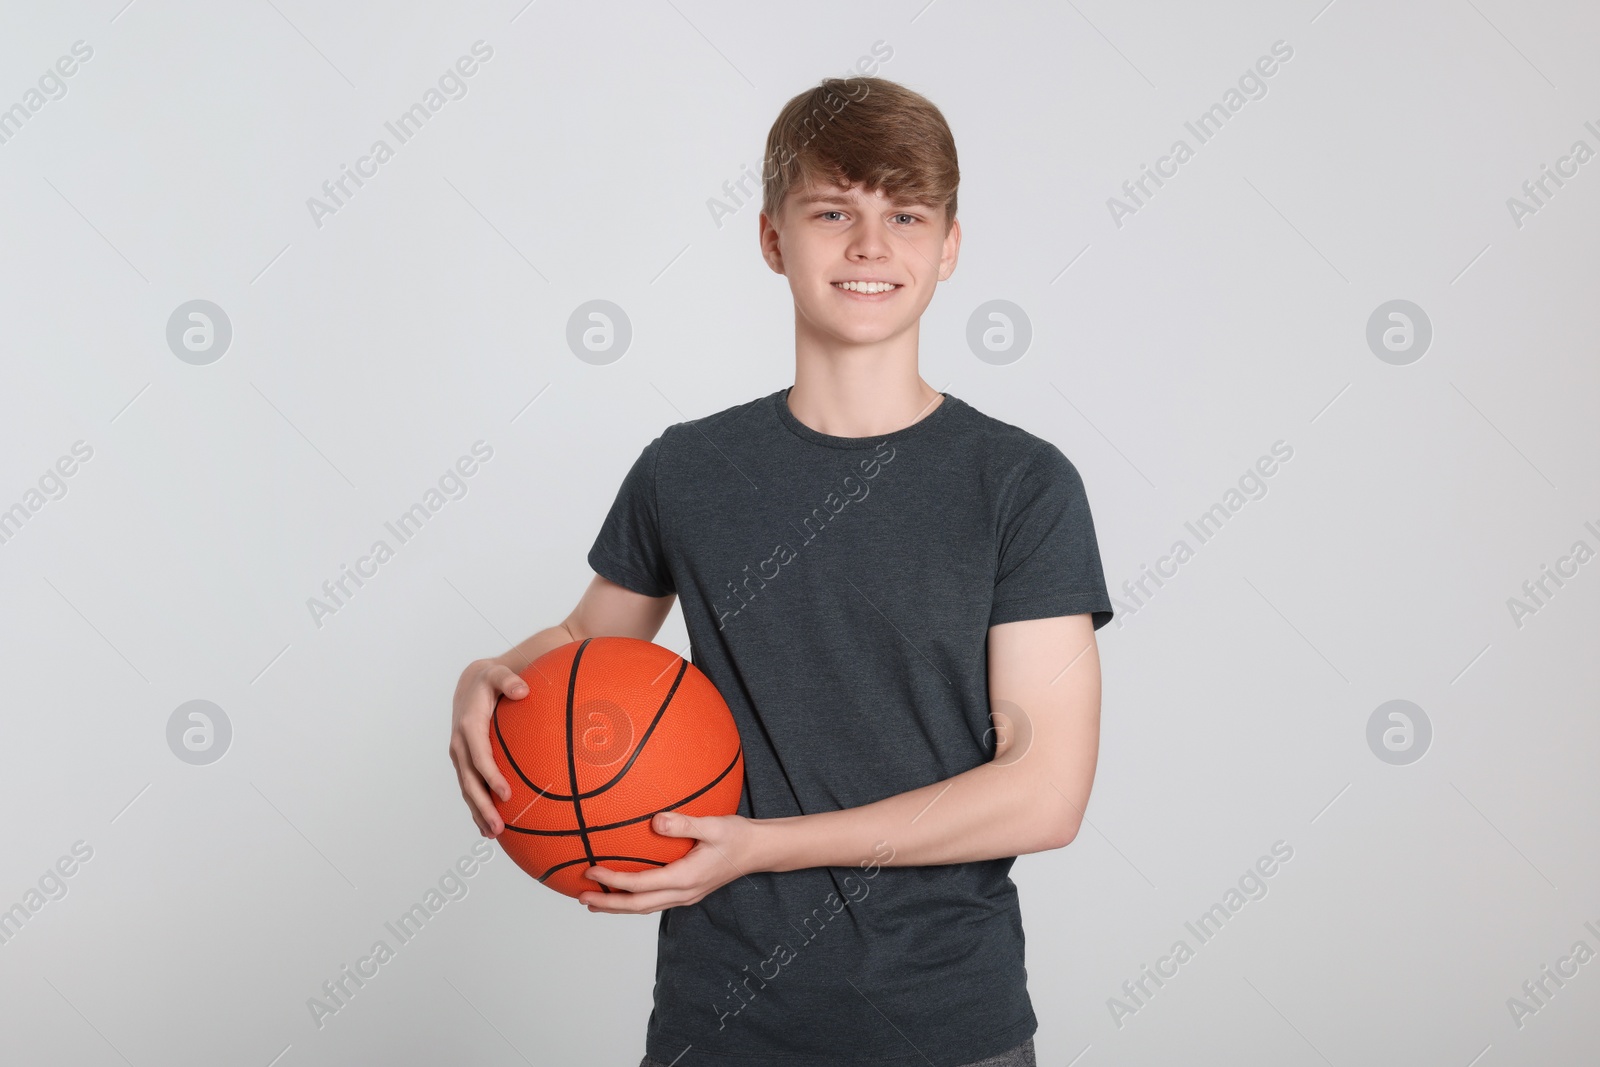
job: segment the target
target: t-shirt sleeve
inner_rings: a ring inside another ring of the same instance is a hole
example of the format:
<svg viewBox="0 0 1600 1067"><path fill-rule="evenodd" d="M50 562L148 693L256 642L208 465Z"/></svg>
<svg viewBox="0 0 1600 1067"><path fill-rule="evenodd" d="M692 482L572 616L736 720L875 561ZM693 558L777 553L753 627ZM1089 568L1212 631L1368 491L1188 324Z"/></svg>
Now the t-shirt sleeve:
<svg viewBox="0 0 1600 1067"><path fill-rule="evenodd" d="M1076 468L1057 446L1047 441L1035 449L1003 499L999 528L998 563L989 625L1040 618L1089 613L1096 631L1112 619L1113 612L1105 581L1087 495Z"/></svg>
<svg viewBox="0 0 1600 1067"><path fill-rule="evenodd" d="M677 592L666 559L656 488L656 465L662 439L658 437L647 445L625 476L612 505L588 554L588 562L596 573L634 592L655 598Z"/></svg>

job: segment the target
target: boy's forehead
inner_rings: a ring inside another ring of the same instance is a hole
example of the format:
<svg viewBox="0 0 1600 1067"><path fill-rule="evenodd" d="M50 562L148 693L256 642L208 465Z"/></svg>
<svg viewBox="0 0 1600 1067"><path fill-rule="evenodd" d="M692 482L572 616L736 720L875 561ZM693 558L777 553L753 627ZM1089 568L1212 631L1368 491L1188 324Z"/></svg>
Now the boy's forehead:
<svg viewBox="0 0 1600 1067"><path fill-rule="evenodd" d="M868 191L863 182L855 182L847 189L832 185L819 185L813 184L796 187L790 194L790 199L798 206L827 203L847 203L860 198L870 199L900 206L911 206L932 207L933 205L889 193L883 189Z"/></svg>

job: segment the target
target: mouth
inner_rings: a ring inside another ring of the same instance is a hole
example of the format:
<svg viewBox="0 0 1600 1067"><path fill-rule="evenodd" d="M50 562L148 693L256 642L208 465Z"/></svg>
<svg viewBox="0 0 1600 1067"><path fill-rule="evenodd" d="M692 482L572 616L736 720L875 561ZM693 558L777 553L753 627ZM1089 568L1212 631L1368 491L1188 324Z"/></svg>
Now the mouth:
<svg viewBox="0 0 1600 1067"><path fill-rule="evenodd" d="M833 288L856 299L874 302L885 300L899 291L904 286L894 283L869 281L848 280L830 283Z"/></svg>

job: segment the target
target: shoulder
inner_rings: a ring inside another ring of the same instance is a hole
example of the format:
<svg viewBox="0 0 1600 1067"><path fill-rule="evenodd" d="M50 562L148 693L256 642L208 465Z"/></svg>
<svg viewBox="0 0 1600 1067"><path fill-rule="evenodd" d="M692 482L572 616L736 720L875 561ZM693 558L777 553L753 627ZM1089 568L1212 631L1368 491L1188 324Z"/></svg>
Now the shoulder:
<svg viewBox="0 0 1600 1067"><path fill-rule="evenodd" d="M782 390L726 407L707 415L670 424L661 433L658 439L662 450L672 452L688 441L718 440L748 430Z"/></svg>
<svg viewBox="0 0 1600 1067"><path fill-rule="evenodd" d="M1070 483L1081 483L1077 470L1059 446L1050 440L1029 430L986 413L966 402L960 402L959 421L967 449L981 460L988 472L1004 490L1011 490L1024 479L1064 480Z"/></svg>

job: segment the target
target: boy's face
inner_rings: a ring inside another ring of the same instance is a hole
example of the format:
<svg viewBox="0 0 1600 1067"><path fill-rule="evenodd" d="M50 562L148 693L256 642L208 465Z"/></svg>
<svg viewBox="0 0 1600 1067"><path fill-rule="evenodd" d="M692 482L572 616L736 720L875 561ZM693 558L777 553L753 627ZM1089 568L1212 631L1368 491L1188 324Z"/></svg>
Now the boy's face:
<svg viewBox="0 0 1600 1067"><path fill-rule="evenodd" d="M843 191L834 186L802 187L789 191L775 224L764 213L760 219L761 252L773 270L788 277L795 303L798 329L844 344L876 344L915 329L939 282L949 277L956 264L960 240L959 221L946 230L944 208L892 201L881 192L866 194L859 183ZM879 293L852 292L840 283L889 282L896 287Z"/></svg>

